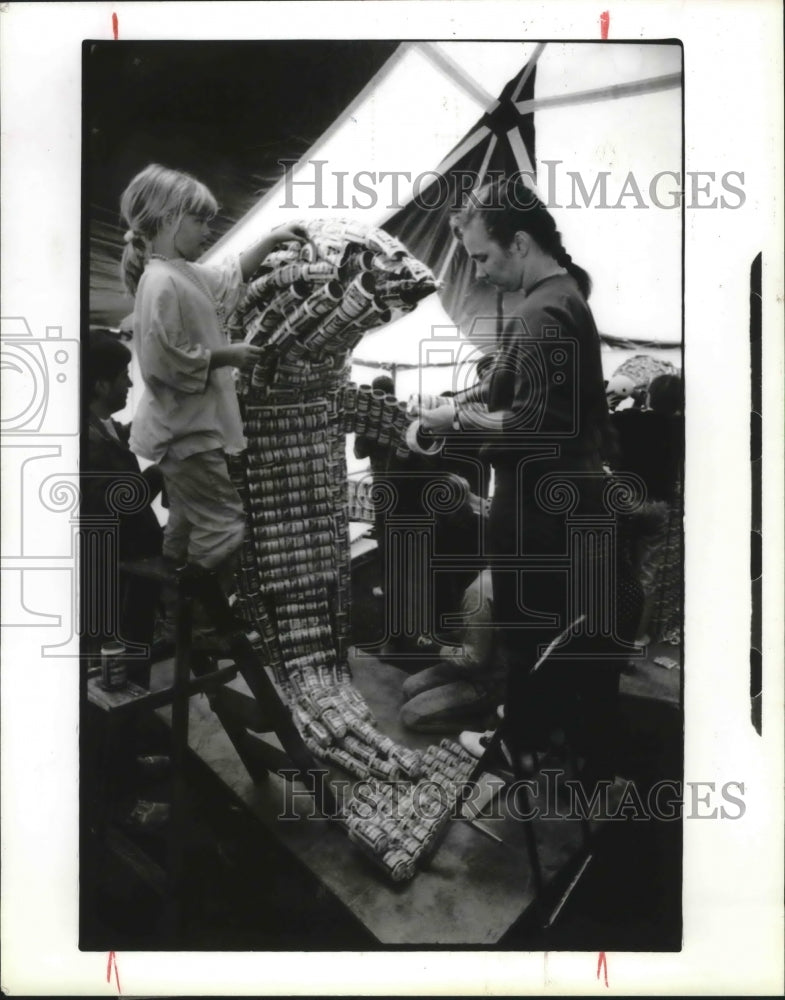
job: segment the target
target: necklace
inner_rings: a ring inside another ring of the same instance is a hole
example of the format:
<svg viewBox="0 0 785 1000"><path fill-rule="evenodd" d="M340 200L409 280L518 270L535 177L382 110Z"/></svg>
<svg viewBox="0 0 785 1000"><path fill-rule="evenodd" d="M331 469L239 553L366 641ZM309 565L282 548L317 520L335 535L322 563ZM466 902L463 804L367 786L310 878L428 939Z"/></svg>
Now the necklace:
<svg viewBox="0 0 785 1000"><path fill-rule="evenodd" d="M150 254L150 259L158 259L175 265L180 272L185 276L208 298L215 310L221 330L225 332L226 314L224 304L216 299L207 284L195 269L189 266L181 267L189 264L184 258L170 258L160 254Z"/></svg>

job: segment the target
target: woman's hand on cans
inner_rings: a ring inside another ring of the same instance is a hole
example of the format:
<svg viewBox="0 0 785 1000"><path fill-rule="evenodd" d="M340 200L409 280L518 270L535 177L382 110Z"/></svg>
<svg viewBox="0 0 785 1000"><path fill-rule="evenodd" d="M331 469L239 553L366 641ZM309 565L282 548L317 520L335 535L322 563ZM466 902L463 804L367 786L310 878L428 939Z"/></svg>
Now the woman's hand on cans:
<svg viewBox="0 0 785 1000"><path fill-rule="evenodd" d="M450 433L453 427L454 413L453 405L439 405L431 409L422 410L419 417L421 426L423 432L440 435Z"/></svg>
<svg viewBox="0 0 785 1000"><path fill-rule="evenodd" d="M447 397L431 394L423 394L415 393L410 396L407 406L407 413L411 416L421 416L423 412L445 405L448 401Z"/></svg>

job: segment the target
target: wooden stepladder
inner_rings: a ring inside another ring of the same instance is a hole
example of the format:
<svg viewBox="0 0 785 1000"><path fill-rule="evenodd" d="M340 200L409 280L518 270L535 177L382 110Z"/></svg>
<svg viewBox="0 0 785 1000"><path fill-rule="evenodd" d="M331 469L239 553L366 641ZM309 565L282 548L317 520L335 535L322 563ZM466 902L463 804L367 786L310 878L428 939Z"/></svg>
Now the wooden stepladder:
<svg viewBox="0 0 785 1000"><path fill-rule="evenodd" d="M187 565L177 573L178 594L177 635L175 662L175 689L186 693L191 671L198 677L213 668L211 662L223 653L231 658L251 691L252 699L224 686L211 693L210 703L252 778L257 782L270 772L280 772L288 779L301 780L313 793L318 809L326 818L335 815L335 802L330 788L320 777L325 771L305 745L277 688L271 679L258 646L244 624L236 619L215 575L198 567ZM194 604L200 603L218 633L217 647L211 651L193 642ZM178 719L174 716L179 701L173 703L173 738L179 738L184 753L187 748L187 695L180 699ZM248 730L258 733L274 733L284 750L248 735Z"/></svg>
<svg viewBox="0 0 785 1000"><path fill-rule="evenodd" d="M194 694L204 693L254 783L262 783L270 773L278 773L287 781L301 781L313 796L320 814L331 820L336 814L336 803L324 769L305 746L286 705L267 670L262 653L242 622L237 621L214 573L187 565L175 571L159 557L120 563L121 572L158 584L175 585L177 596L176 638L173 679L168 686L149 691L131 683L122 690L104 691L98 671L88 671L87 702L103 721L103 741L96 799L88 823L102 839L111 834L106 810L111 780L111 759L119 748L125 723L134 716L171 704L171 803L167 833L166 871L154 876L165 901L164 922L167 934L175 944L181 932L182 902L184 898L185 850L188 834L188 792L189 702ZM195 609L198 603L216 630L207 642L194 633ZM251 697L226 685L240 674L246 682ZM264 734L275 736L280 747L264 740Z"/></svg>

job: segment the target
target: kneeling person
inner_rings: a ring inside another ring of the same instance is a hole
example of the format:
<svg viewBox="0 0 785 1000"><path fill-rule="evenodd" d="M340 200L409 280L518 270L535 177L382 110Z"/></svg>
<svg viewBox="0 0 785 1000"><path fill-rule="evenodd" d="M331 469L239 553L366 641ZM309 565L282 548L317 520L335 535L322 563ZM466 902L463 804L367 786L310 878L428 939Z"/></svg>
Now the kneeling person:
<svg viewBox="0 0 785 1000"><path fill-rule="evenodd" d="M401 720L408 729L421 732L452 732L466 724L480 720L493 711L503 696L505 672L504 666L494 655L494 631L492 621L492 586L490 569L482 570L464 592L459 609L464 623L456 644L442 646L439 650L440 662L407 678L403 685L404 704L401 709Z"/></svg>

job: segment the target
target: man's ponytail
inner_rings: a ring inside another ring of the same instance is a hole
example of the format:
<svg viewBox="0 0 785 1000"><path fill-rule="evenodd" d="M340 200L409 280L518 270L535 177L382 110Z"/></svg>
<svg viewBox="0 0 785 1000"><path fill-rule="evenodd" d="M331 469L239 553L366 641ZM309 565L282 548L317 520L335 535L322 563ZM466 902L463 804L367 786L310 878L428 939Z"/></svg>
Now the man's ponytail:
<svg viewBox="0 0 785 1000"><path fill-rule="evenodd" d="M555 229L555 246L551 252L557 264L565 269L571 275L578 285L584 298L588 299L591 293L592 284L590 276L585 270L575 263L570 255L563 246L560 232Z"/></svg>

